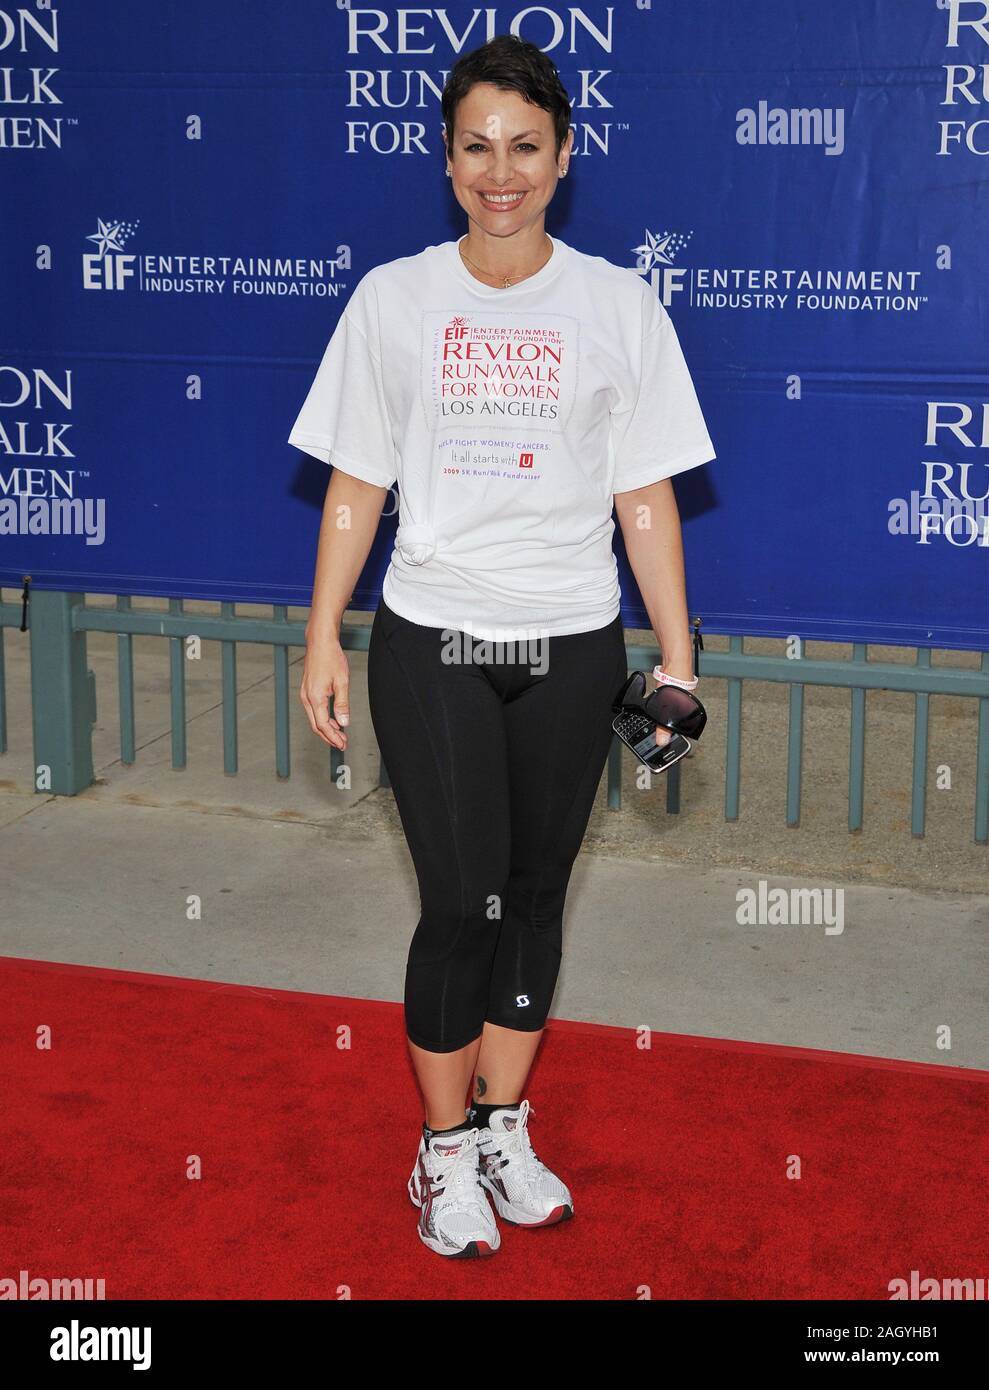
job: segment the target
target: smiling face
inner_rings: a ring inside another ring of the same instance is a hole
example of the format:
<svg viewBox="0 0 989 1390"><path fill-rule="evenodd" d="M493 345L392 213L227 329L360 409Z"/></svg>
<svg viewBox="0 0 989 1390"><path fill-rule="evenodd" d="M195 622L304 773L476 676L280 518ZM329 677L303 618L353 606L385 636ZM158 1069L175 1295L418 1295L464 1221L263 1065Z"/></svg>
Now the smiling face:
<svg viewBox="0 0 989 1390"><path fill-rule="evenodd" d="M488 83L476 83L456 107L454 143L446 149L455 197L468 216L483 232L497 236L510 235L535 224L541 226L545 209L553 197L561 170L568 164L574 137L571 129L557 159L554 123L549 112L528 102L515 91L504 91Z"/></svg>

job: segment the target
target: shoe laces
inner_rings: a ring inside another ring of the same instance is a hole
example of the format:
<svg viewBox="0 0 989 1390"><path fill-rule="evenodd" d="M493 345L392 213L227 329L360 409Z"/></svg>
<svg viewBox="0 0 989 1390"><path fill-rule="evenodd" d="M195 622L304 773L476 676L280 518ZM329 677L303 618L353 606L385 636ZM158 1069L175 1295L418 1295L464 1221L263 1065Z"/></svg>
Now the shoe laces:
<svg viewBox="0 0 989 1390"><path fill-rule="evenodd" d="M527 1126L528 1115L533 1112L528 1100L524 1099L521 1103L517 1114L515 1127L511 1130L491 1131L492 1137L497 1146L497 1152L503 1156L500 1167L504 1167L513 1156L520 1160L526 1179L530 1176L530 1161L537 1173L541 1164L532 1146Z"/></svg>
<svg viewBox="0 0 989 1390"><path fill-rule="evenodd" d="M443 1164L442 1171L434 1173L429 1180L441 1190L452 1206L468 1206L475 1202L478 1186L478 1167L477 1142L480 1130L476 1127L465 1133L457 1151L449 1155L438 1155L432 1150L433 1158Z"/></svg>

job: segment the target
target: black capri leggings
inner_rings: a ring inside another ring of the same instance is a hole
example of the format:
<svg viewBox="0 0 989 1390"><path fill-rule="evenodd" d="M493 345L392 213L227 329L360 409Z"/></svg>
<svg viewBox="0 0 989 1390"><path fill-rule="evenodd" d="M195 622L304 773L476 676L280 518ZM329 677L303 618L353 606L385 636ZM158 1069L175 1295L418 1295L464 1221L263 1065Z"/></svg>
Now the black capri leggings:
<svg viewBox="0 0 989 1390"><path fill-rule="evenodd" d="M434 1053L454 1052L480 1037L485 1021L520 1031L538 1031L547 1020L562 954L562 915L573 862L579 851L612 739L610 702L627 674L622 618L594 631L543 638L539 643L505 643L472 654L500 659L470 660L476 638L459 643L451 661L450 630L416 624L393 612L382 598L372 623L367 659L371 718L413 860L420 894L420 918L409 947L405 987L405 1025L411 1042Z"/></svg>

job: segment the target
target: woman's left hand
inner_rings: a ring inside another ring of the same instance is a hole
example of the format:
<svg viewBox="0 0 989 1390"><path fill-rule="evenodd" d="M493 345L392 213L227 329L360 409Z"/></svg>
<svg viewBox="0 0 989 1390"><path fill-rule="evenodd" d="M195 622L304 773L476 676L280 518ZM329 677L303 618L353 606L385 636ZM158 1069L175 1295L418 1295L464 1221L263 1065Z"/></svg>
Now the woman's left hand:
<svg viewBox="0 0 989 1390"><path fill-rule="evenodd" d="M663 670L672 677L679 680L694 680L694 674L692 663L672 663L664 665ZM655 739L658 746L663 746L669 742L673 735L671 731L658 726L655 735ZM656 681L655 688L658 688L660 683ZM696 693L696 689L691 693Z"/></svg>

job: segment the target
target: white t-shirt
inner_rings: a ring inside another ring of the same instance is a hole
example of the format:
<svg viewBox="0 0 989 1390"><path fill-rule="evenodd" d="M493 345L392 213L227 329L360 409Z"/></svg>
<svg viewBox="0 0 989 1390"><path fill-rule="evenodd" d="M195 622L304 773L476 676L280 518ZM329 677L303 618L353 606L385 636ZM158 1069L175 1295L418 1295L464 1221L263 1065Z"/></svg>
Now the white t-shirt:
<svg viewBox="0 0 989 1390"><path fill-rule="evenodd" d="M486 286L467 271L454 240L372 268L361 278L341 315L288 441L350 475L381 487L399 486L399 527L382 591L386 603L398 614L425 626L456 628L496 642L589 631L608 625L621 611L617 564L613 549L613 493L636 489L716 458L671 318L642 276L552 238L553 254L539 272L506 289Z"/></svg>

